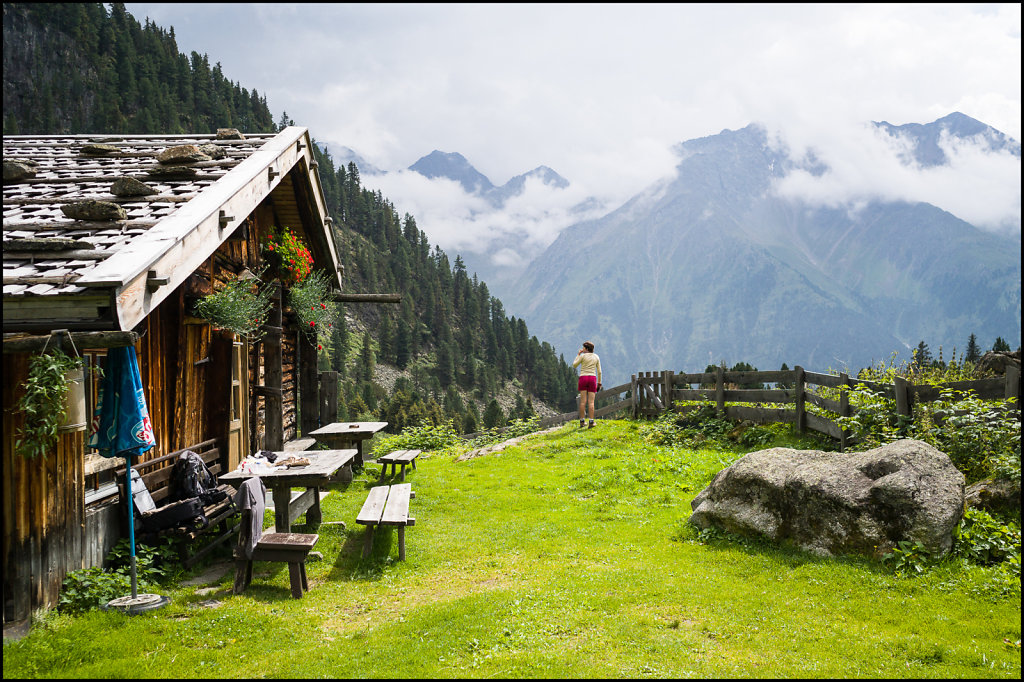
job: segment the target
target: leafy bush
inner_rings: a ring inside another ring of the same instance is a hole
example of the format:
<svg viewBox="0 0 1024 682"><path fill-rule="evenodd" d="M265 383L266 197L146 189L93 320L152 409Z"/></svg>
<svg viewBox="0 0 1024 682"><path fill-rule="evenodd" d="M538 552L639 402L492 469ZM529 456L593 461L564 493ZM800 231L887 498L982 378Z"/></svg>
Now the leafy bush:
<svg viewBox="0 0 1024 682"><path fill-rule="evenodd" d="M442 424L436 425L425 419L416 426L408 426L399 434L378 436L375 440L372 450L374 457L379 456L398 449L419 449L425 452L443 450L453 447L462 445L462 440L450 419Z"/></svg>
<svg viewBox="0 0 1024 682"><path fill-rule="evenodd" d="M975 564L987 566L1004 562L1015 562L1018 578L1019 574L1021 539L1020 527L1013 522L1005 523L983 510L968 508L954 533L955 540L953 554L966 559Z"/></svg>
<svg viewBox="0 0 1024 682"><path fill-rule="evenodd" d="M998 403L980 400L972 392L942 391L940 401L922 405L912 431L914 436L931 444L947 454L969 481L976 481L1000 473L1009 477L1020 477L1021 428L1017 418L1009 411L997 408ZM936 425L937 417L942 421Z"/></svg>
<svg viewBox="0 0 1024 682"><path fill-rule="evenodd" d="M528 419L517 419L513 420L505 427L496 427L488 430L470 441L471 447L476 448L482 447L505 440L533 433L539 430L539 417L535 416Z"/></svg>
<svg viewBox="0 0 1024 682"><path fill-rule="evenodd" d="M113 599L131 594L130 559L130 545L128 539L122 538L107 555L108 569L94 567L74 571L68 574L63 581L58 602L58 610L65 613L81 613L104 605ZM156 545L136 544L136 569L137 587L139 594L151 590L170 577L170 567L176 559L171 540L165 539Z"/></svg>
<svg viewBox="0 0 1024 682"><path fill-rule="evenodd" d="M840 427L850 430L852 436L864 448L876 447L903 437L910 437L924 441L945 452L970 483L992 476L1020 478L1021 431L1019 422L1003 401L986 401L980 399L971 391L942 390L938 401L915 404L913 417L897 416L893 400L862 386L850 390L850 403L856 410L855 416L836 418Z"/></svg>

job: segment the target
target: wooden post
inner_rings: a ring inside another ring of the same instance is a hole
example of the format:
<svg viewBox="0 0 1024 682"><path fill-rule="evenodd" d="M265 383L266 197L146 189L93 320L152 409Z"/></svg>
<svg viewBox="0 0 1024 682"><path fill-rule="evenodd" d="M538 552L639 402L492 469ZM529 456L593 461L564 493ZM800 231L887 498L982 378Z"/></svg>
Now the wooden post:
<svg viewBox="0 0 1024 682"><path fill-rule="evenodd" d="M842 383L840 390L840 416L846 417L850 415L849 397L848 386L849 378L846 373L841 373L840 376ZM847 445L847 429L840 429L840 452L844 452Z"/></svg>
<svg viewBox="0 0 1024 682"><path fill-rule="evenodd" d="M794 367L795 377L795 395L796 425L797 431L801 433L805 432L806 428L805 389L805 370L800 366Z"/></svg>
<svg viewBox="0 0 1024 682"><path fill-rule="evenodd" d="M636 373L631 375L630 391L632 415L635 420L639 415L639 400L637 391L638 385Z"/></svg>
<svg viewBox="0 0 1024 682"><path fill-rule="evenodd" d="M1018 398L1018 408L1019 410L1020 387L1020 371L1017 367L1008 365L1005 371L1005 399Z"/></svg>
<svg viewBox="0 0 1024 682"><path fill-rule="evenodd" d="M321 425L325 426L337 421L338 409L338 372L334 371L320 372L319 395L319 420Z"/></svg>
<svg viewBox="0 0 1024 682"><path fill-rule="evenodd" d="M663 401L666 411L672 410L672 387L674 371L666 370L662 372L663 378L664 394Z"/></svg>
<svg viewBox="0 0 1024 682"><path fill-rule="evenodd" d="M265 420L266 430L264 448L273 451L283 450L283 397L282 393L283 365L282 340L282 308L281 283L274 282L272 292L272 306L268 325L273 329L268 329L264 341L264 385L270 390L264 395L265 405Z"/></svg>
<svg viewBox="0 0 1024 682"><path fill-rule="evenodd" d="M725 412L724 397L724 375L725 369L724 365L721 365L716 368L716 393L717 413L719 417L724 416Z"/></svg>
<svg viewBox="0 0 1024 682"><path fill-rule="evenodd" d="M909 383L902 377L897 376L894 380L895 399L898 417L906 417L908 423L912 415L911 403L909 393L910 387ZM905 430L905 427L902 423L899 430L902 434Z"/></svg>
<svg viewBox="0 0 1024 682"><path fill-rule="evenodd" d="M306 437L309 432L317 429L320 425L319 403L320 399L318 388L319 381L318 372L318 355L315 339L311 339L306 333L299 331L298 336L298 352L299 416L301 435Z"/></svg>

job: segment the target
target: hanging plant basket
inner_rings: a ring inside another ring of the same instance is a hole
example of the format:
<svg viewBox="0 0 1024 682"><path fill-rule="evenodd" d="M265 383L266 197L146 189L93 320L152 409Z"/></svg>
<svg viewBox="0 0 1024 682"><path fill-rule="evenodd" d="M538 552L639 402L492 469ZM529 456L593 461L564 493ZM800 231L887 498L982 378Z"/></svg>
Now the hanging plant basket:
<svg viewBox="0 0 1024 682"><path fill-rule="evenodd" d="M25 422L16 435L15 450L24 457L44 456L56 444L59 433L84 430L86 425L84 398L84 376L81 357L70 357L58 348L48 353L44 352L33 356L29 363L29 373L18 403L18 408L24 416Z"/></svg>

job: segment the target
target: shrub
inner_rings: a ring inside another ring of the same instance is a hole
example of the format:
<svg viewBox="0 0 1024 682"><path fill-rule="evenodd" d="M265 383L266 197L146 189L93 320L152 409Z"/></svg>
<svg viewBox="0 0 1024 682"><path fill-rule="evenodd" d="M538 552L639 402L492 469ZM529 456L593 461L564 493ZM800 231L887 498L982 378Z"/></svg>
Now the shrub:
<svg viewBox="0 0 1024 682"><path fill-rule="evenodd" d="M505 427L494 427L486 431L472 440L470 445L474 448L482 447L505 440L525 435L536 432L539 428L540 417L535 416L527 419L514 419Z"/></svg>
<svg viewBox="0 0 1024 682"><path fill-rule="evenodd" d="M122 538L107 555L108 569L93 567L70 572L63 580L57 609L65 613L81 613L104 605L113 599L131 594L130 559L130 547L128 539ZM136 544L136 568L137 588L140 593L150 590L170 577L170 567L176 559L171 540L166 538L157 545Z"/></svg>
<svg viewBox="0 0 1024 682"><path fill-rule="evenodd" d="M953 554L976 564L986 566L1008 561L1015 562L1018 578L1019 574L1021 535L1019 526L1013 522L1005 523L983 510L968 508L954 533L954 547Z"/></svg>
<svg viewBox="0 0 1024 682"><path fill-rule="evenodd" d="M376 438L372 450L375 457L399 449L419 449L425 451L437 451L461 445L462 441L451 419L441 424L435 425L425 418L416 426L408 426L400 434L392 435L383 435Z"/></svg>

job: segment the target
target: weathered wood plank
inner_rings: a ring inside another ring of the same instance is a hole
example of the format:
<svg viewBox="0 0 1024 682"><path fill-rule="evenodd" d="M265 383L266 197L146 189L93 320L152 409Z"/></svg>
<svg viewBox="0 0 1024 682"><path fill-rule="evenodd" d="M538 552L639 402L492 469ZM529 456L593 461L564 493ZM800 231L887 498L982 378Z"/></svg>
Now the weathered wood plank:
<svg viewBox="0 0 1024 682"><path fill-rule="evenodd" d="M390 486L377 486L372 488L356 519L356 523L367 525L372 525L379 524L382 516L385 505L389 495Z"/></svg>
<svg viewBox="0 0 1024 682"><path fill-rule="evenodd" d="M411 484L405 483L401 484L392 485L383 511L380 520L380 525L398 525L403 526L407 524L411 489Z"/></svg>

